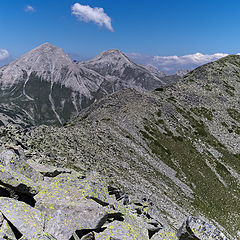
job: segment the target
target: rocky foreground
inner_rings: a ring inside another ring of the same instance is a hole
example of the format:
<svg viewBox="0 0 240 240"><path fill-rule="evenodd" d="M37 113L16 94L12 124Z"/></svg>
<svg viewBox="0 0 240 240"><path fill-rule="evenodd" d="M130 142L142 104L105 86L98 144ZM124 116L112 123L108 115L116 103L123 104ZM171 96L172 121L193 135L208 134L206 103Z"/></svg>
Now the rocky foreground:
<svg viewBox="0 0 240 240"><path fill-rule="evenodd" d="M131 196L105 181L97 172L91 171L76 171L72 169L55 167L33 160L37 158L38 153L21 147L29 139L19 140L18 136L20 130L9 128L8 130L4 129L1 136L3 143L0 150L0 239L42 240L59 239L57 240L99 239L125 240L140 239L145 240L150 239L154 240L161 239L220 239L222 240L229 239L213 225L197 218L190 216L182 222L182 226L179 230L172 229L153 215L151 215L151 209L154 208L153 203L148 199L132 200Z"/></svg>

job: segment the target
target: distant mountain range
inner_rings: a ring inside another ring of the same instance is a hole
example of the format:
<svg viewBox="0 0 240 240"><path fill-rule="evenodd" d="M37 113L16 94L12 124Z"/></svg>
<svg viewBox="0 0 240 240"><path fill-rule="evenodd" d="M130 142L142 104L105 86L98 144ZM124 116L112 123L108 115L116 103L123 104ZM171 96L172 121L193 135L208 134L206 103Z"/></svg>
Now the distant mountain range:
<svg viewBox="0 0 240 240"><path fill-rule="evenodd" d="M0 105L2 117L2 122L6 119L6 115L11 115L11 111L18 112L19 119L10 120L17 123L22 119L28 120L29 124L62 124L78 113L82 109L88 106L96 100L121 89L126 88L132 88L141 91L150 91L167 85L172 82L169 77L157 73L134 63L119 50L110 50L102 53L92 60L82 63L73 62L63 50L53 45L47 43L40 46L0 69L0 85L1 89L0 96Z"/></svg>

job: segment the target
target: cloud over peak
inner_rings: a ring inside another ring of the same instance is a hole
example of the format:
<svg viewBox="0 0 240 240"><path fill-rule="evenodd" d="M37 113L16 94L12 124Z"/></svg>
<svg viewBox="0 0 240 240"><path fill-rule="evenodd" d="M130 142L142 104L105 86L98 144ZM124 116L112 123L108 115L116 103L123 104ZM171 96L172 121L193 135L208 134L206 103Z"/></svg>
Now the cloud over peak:
<svg viewBox="0 0 240 240"><path fill-rule="evenodd" d="M174 73L180 69L185 70L191 70L201 65L205 64L209 62L215 61L221 58L229 55L230 54L223 53L207 54L197 53L188 55L180 56L151 56L134 53L129 53L128 56L138 63L143 65L150 64L154 66L163 71L165 71L169 73Z"/></svg>
<svg viewBox="0 0 240 240"><path fill-rule="evenodd" d="M72 14L78 18L80 20L86 22L93 22L98 25L101 26L105 26L109 31L113 32L114 30L112 26L111 19L104 11L104 9L102 8L95 7L93 8L88 5L82 5L78 3L75 3L72 7Z"/></svg>
<svg viewBox="0 0 240 240"><path fill-rule="evenodd" d="M158 62L162 60L165 60L167 64L167 62L183 64L202 64L219 59L228 55L229 54L220 53L212 54L212 55L197 53L194 54L187 55L181 56L156 56L154 57L154 61Z"/></svg>

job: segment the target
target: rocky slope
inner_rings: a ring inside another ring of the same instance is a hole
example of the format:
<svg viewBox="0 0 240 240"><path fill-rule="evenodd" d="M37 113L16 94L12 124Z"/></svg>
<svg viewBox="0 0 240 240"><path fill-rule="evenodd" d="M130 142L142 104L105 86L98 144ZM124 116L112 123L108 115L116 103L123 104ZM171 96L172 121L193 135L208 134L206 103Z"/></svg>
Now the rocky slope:
<svg viewBox="0 0 240 240"><path fill-rule="evenodd" d="M184 77L186 75L191 71L189 70L179 70L176 72L176 76L177 75L181 77Z"/></svg>
<svg viewBox="0 0 240 240"><path fill-rule="evenodd" d="M9 121L14 122L19 125L27 125L30 123L34 125L44 124L49 125L61 125L75 115L82 109L88 106L96 100L120 89L125 88L133 88L144 91L150 90L167 84L159 78L152 74L146 69L137 65L129 60L118 50L106 52L89 62L82 64L76 64L65 54L63 50L51 44L47 43L34 49L15 61L8 64L0 69L0 104L1 108L0 113L1 118L4 119L4 124ZM12 118L11 111L18 113L22 122ZM110 68L109 63L113 64Z"/></svg>
<svg viewBox="0 0 240 240"><path fill-rule="evenodd" d="M198 68L187 75L175 85L167 88L159 88L153 93L142 93L129 89L122 90L100 100L81 112L80 115L61 128L43 126L13 135L7 138L6 142L21 143L22 147L36 153L30 155L32 160L81 172L98 171L108 184L129 194L132 202L137 202L140 208L146 200L151 206L146 213L163 226L166 226L176 232L181 226L184 219L191 215L198 217L203 226L205 222L211 222L230 238L240 239L240 208L239 204L240 194L240 171L239 167L240 153L240 107L240 56L229 56L216 62L208 64ZM189 219L181 229L186 229L192 234L188 226L195 226ZM180 238L181 239L210 239L209 235L204 237ZM225 239L215 235L212 239Z"/></svg>
<svg viewBox="0 0 240 240"><path fill-rule="evenodd" d="M23 149L20 145L26 147L29 139L19 129L13 128L2 128L1 137L0 160L0 238L12 240L57 240L84 240L105 239L120 240L124 239L131 240L160 240L167 239L171 240L184 239L217 239L228 240L224 234L217 229L214 225L190 216L184 221L177 232L171 229L164 221L160 221L158 217L152 215L151 209L153 206L152 202L147 198L135 200L112 183L107 182L98 174L94 171L80 170L76 171L71 168L62 168L42 163L41 157L40 153L33 150L31 148Z"/></svg>
<svg viewBox="0 0 240 240"><path fill-rule="evenodd" d="M62 127L42 126L25 129L5 125L10 117L21 125L21 121L27 123L34 112L30 106L42 108L42 113L48 113L41 103L47 99L56 118L50 99L59 99L59 92L68 90L70 95L63 95L68 99L72 93L71 84L67 85L67 77L61 80L57 76L55 80L49 74L31 64L23 57L19 64L29 70L26 76L34 72L34 77L40 81L38 86L35 81L27 87L30 80L24 81L16 62L12 63L16 69L11 73L9 65L0 70L0 75L2 82L1 103L2 125L0 135L0 236L4 239L108 239L226 239L240 239L240 170L239 166L240 152L240 56L229 56L215 62L201 66L188 74L174 85L166 87L159 87L153 92L138 91L133 89L123 89L106 97L97 90L92 99L102 98L80 112L78 116L74 118ZM90 73L100 77L93 83L106 91L106 95L111 92L108 84L103 84L110 79L115 83L115 67L106 60L110 65L103 73L97 70L99 66L91 61L89 67L68 62L77 71L82 70L87 77ZM51 56L48 49L42 61L40 57L45 48L50 47L59 56L53 72L57 74L65 55L60 49L48 45L40 46L40 55L33 51L29 55L32 62L41 62ZM54 98L48 91L38 103L37 99L52 86L60 86ZM54 123L49 113L49 118L39 116L39 122ZM119 61L120 66L124 66L126 60L124 56ZM94 60L101 65L103 57ZM43 75L44 79L39 78L37 74ZM49 84L45 89L44 84Z"/></svg>

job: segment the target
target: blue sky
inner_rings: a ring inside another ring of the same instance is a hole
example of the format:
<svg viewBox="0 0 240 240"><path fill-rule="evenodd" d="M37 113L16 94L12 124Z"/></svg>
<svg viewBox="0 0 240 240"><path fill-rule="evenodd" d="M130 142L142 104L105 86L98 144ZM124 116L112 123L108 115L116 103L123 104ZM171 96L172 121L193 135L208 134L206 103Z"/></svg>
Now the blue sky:
<svg viewBox="0 0 240 240"><path fill-rule="evenodd" d="M169 56L174 55L180 56L199 52L203 54L226 53L238 53L240 46L240 16L239 12L240 8L240 0L234 0L117 0L82 0L78 1L64 0L1 0L0 5L0 27L1 31L0 44L0 49L6 49L13 57L17 57L37 46L45 42L50 42L62 48L67 52L77 54L84 58L92 57L104 50L115 48L122 50L124 52L134 52L149 55ZM87 23L78 19L72 12L71 7L77 3L94 7L99 7L104 9L104 13L110 18L114 32L110 31L106 25L101 26L91 21ZM34 8L27 11L26 6L30 6Z"/></svg>

